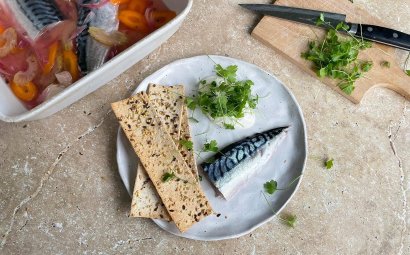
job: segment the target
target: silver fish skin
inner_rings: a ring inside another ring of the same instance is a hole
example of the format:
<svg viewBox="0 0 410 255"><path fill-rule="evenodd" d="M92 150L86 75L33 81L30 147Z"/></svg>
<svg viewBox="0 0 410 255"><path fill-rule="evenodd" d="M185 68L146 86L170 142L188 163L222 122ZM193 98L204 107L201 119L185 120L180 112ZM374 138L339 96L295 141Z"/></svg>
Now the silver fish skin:
<svg viewBox="0 0 410 255"><path fill-rule="evenodd" d="M63 20L63 16L57 6L53 0L11 0L5 1L1 4L6 4L16 18L16 19L25 30L27 34L30 39L35 40L41 31L46 27L50 25Z"/></svg>
<svg viewBox="0 0 410 255"><path fill-rule="evenodd" d="M114 5L109 2L94 10L92 10L95 14L94 18L90 20L89 26L100 28L109 33L118 29L119 23L117 15L118 11L118 5ZM110 47L104 45L89 36L87 40L86 50L87 54L86 60L87 62L87 71L90 72L94 70L103 65L106 59L110 49Z"/></svg>
<svg viewBox="0 0 410 255"><path fill-rule="evenodd" d="M200 165L210 180L223 196L227 200L232 198L239 190L242 187L263 167L275 152L279 144L286 136L288 132L288 127L279 127L251 136L230 145L219 152L213 162L209 163L205 162Z"/></svg>

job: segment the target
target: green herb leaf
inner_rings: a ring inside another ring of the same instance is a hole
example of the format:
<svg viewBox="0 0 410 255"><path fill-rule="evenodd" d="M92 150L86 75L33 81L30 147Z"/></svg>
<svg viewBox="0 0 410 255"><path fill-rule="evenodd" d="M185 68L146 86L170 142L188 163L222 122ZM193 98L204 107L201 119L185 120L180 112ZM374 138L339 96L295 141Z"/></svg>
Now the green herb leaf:
<svg viewBox="0 0 410 255"><path fill-rule="evenodd" d="M171 173L167 172L163 174L162 178L162 182L167 182L175 178L176 177L174 173L172 171Z"/></svg>
<svg viewBox="0 0 410 255"><path fill-rule="evenodd" d="M319 17L316 22L316 25L319 26L324 24L325 22L324 13L321 13Z"/></svg>
<svg viewBox="0 0 410 255"><path fill-rule="evenodd" d="M347 37L340 34L339 30L344 32L350 27L342 21L335 28L328 21L327 23L324 16L322 13L317 21L318 26L325 24L330 28L322 41L317 41L309 42L307 51L302 53L301 56L307 60L313 62L315 71L318 77L322 78L327 77L339 80L339 87L347 94L351 94L355 88L354 84L356 80L362 77L364 72L369 72L373 65L371 61L366 61L360 64L357 58L360 51L371 47L371 43L367 41L358 39L353 37Z"/></svg>
<svg viewBox="0 0 410 255"><path fill-rule="evenodd" d="M409 77L410 75L410 70L406 70L405 72Z"/></svg>
<svg viewBox="0 0 410 255"><path fill-rule="evenodd" d="M203 113L213 119L225 117L235 119L244 117L246 108L255 109L258 102L258 96L252 95L252 88L254 84L251 80L238 81L236 75L238 68L237 66L229 66L225 68L218 64L214 66L217 76L223 78L222 81L214 82L216 81L208 82L205 80L200 81L200 88L196 96L187 98L186 103L189 109L194 110L199 107Z"/></svg>
<svg viewBox="0 0 410 255"><path fill-rule="evenodd" d="M223 123L225 129L234 130L235 129L234 125L226 123Z"/></svg>
<svg viewBox="0 0 410 255"><path fill-rule="evenodd" d="M367 61L363 63L362 62L361 69L362 71L367 72L372 68L373 64L371 61Z"/></svg>
<svg viewBox="0 0 410 255"><path fill-rule="evenodd" d="M294 228L296 224L297 220L297 219L296 215L287 215L284 217L279 218L287 225L290 227Z"/></svg>
<svg viewBox="0 0 410 255"><path fill-rule="evenodd" d="M334 159L330 159L326 161L325 164L326 169L331 169L332 168L334 163Z"/></svg>
<svg viewBox="0 0 410 255"><path fill-rule="evenodd" d="M192 110L195 110L197 105L197 102L193 99L195 98L186 97L185 100L185 102L188 108Z"/></svg>
<svg viewBox="0 0 410 255"><path fill-rule="evenodd" d="M188 140L182 139L180 139L179 142L180 145L184 147L188 150L192 150L193 148L193 142Z"/></svg>
<svg viewBox="0 0 410 255"><path fill-rule="evenodd" d="M392 67L391 66L391 65L389 61L383 61L379 64L383 67L388 68Z"/></svg>
<svg viewBox="0 0 410 255"><path fill-rule="evenodd" d="M277 190L277 182L274 180L272 180L267 182L263 185L264 187L265 192L271 195L273 195Z"/></svg>
<svg viewBox="0 0 410 255"><path fill-rule="evenodd" d="M205 143L204 146L203 151L206 152L215 152L215 153L219 151L219 148L217 146L217 141L215 140L211 140L209 143Z"/></svg>
<svg viewBox="0 0 410 255"><path fill-rule="evenodd" d="M202 182L203 177L200 175L198 177L200 182L201 180Z"/></svg>

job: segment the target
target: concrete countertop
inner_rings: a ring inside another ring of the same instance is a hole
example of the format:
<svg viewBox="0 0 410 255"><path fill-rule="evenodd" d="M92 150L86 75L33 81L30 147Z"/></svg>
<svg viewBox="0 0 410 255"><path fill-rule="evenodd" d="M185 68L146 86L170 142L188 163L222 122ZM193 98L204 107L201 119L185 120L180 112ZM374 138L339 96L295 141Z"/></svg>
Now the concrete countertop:
<svg viewBox="0 0 410 255"><path fill-rule="evenodd" d="M410 254L409 166L410 162L410 104L404 98L386 89L378 88L371 90L359 105L354 105L320 82L299 70L272 50L248 35L259 18L237 6L240 0L195 0L194 7L180 30L166 43L143 60L97 91L64 110L44 120L24 123L0 123L0 254L390 254ZM287 85L297 98L304 112L308 129L309 154L306 171L300 189L283 211L297 215L298 221L296 227L292 229L275 219L250 234L237 239L215 242L201 242L180 238L163 231L150 220L128 218L130 199L118 175L115 154L115 144L118 125L108 103L127 97L144 78L166 64L178 59L203 54L225 55L250 62L275 75ZM370 11L393 27L410 33L410 5L407 0L356 0L355 4ZM335 166L330 170L323 169L323 161L326 157L334 158ZM268 1L247 0L260 3Z"/></svg>

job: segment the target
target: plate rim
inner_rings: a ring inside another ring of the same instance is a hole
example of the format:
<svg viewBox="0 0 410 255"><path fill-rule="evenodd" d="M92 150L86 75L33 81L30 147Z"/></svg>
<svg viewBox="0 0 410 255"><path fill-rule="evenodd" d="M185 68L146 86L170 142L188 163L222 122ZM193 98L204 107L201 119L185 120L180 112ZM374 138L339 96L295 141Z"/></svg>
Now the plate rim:
<svg viewBox="0 0 410 255"><path fill-rule="evenodd" d="M159 219L151 219L155 224L165 231L176 236L182 237L187 239L203 241L216 241L237 238L246 235L272 220L282 211L291 200L296 193L298 191L305 173L308 154L308 144L306 123L303 112L295 96L283 82L274 75L266 71L260 67L252 63L247 62L243 60L225 56L217 55L198 55L193 57L178 59L167 64L161 68L155 71L141 81L134 91L131 94L131 96L143 90L140 84L148 84L152 76L162 73L171 65L177 65L205 57L213 59L221 58L230 62L240 62L250 66L259 70L276 80L285 90L288 93L295 104L300 117L303 128L304 156L303 163L300 176L298 180L295 188L291 193L289 197L279 209L271 216L247 229L239 233L215 238L204 238L195 236L191 237L184 236L183 233L174 233L169 231L159 223L164 222ZM119 126L117 134L117 151L116 155L118 171L125 187L123 176L120 171L119 162L119 150L118 146L120 142L120 135L122 131L121 126ZM129 194L132 198L132 191L129 191ZM127 187L124 188L128 191Z"/></svg>

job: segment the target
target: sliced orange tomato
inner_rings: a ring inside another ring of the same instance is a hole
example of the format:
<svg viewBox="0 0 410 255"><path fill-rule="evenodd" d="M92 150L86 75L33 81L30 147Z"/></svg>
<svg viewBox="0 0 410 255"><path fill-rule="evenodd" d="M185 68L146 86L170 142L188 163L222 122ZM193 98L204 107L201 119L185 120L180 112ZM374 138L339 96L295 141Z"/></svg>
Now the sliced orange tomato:
<svg viewBox="0 0 410 255"><path fill-rule="evenodd" d="M71 74L73 82L77 81L79 79L79 75L78 60L77 56L72 49L67 49L63 51L63 68Z"/></svg>
<svg viewBox="0 0 410 255"><path fill-rule="evenodd" d="M38 90L36 85L34 83L30 82L27 83L23 85L19 85L13 82L11 82L11 88L16 97L23 101L27 102L31 101L36 98L38 94Z"/></svg>
<svg viewBox="0 0 410 255"><path fill-rule="evenodd" d="M174 18L176 17L176 13L172 11L162 10L153 10L151 13L151 18L153 19L155 28L158 28L164 25Z"/></svg>
<svg viewBox="0 0 410 255"><path fill-rule="evenodd" d="M59 48L59 42L57 41L50 46L49 51L47 62L45 66L43 68L43 72L44 74L48 74L53 68L55 64L57 55Z"/></svg>
<svg viewBox="0 0 410 255"><path fill-rule="evenodd" d="M128 27L139 31L144 32L148 30L148 26L145 19L145 16L135 11L128 10L124 10L119 12L119 16L118 17L121 23Z"/></svg>
<svg viewBox="0 0 410 255"><path fill-rule="evenodd" d="M115 5L124 4L128 3L130 0L110 0L111 3Z"/></svg>
<svg viewBox="0 0 410 255"><path fill-rule="evenodd" d="M127 7L128 10L135 11L139 13L144 14L147 8L148 8L149 2L146 0L130 0Z"/></svg>

